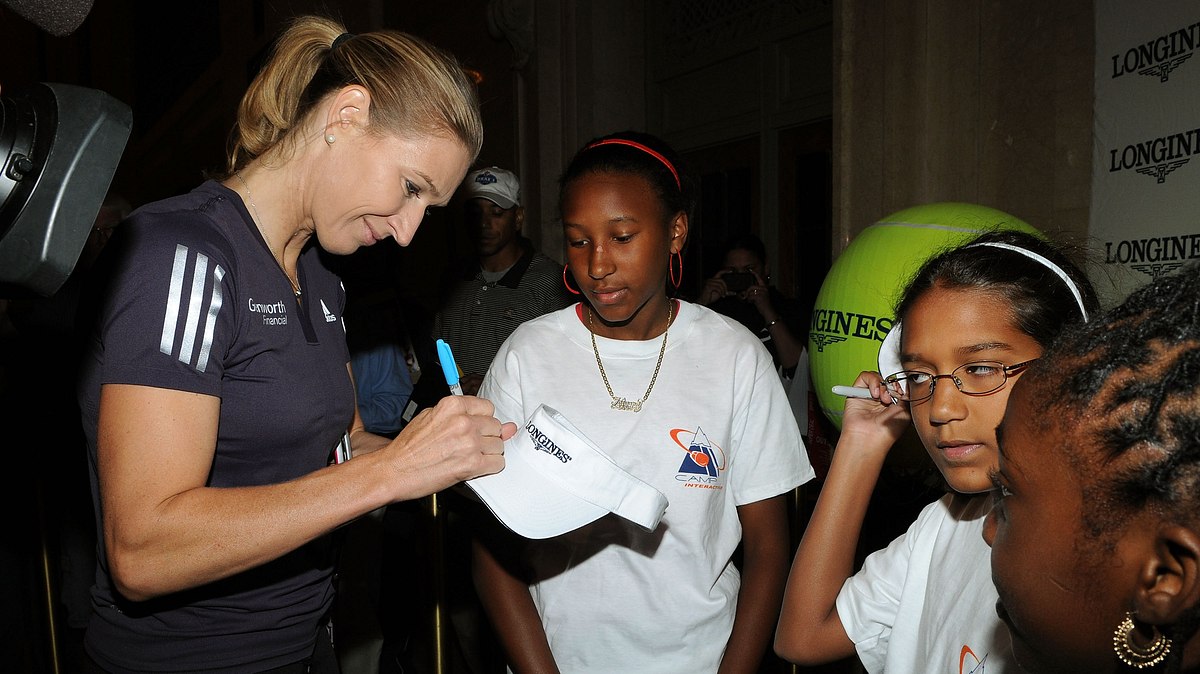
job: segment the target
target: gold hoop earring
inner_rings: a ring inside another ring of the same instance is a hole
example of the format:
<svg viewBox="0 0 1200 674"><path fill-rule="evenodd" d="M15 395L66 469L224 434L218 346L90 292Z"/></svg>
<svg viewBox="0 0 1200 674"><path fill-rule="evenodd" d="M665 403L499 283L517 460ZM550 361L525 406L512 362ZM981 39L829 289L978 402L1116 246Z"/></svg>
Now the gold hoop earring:
<svg viewBox="0 0 1200 674"><path fill-rule="evenodd" d="M1146 646L1140 646L1134 643L1131 637L1135 627L1132 617L1133 613L1129 612L1115 630L1113 641L1114 650L1118 659L1125 664L1136 669L1142 669L1160 664L1170 652L1172 642L1154 626L1151 626L1154 633L1154 640Z"/></svg>

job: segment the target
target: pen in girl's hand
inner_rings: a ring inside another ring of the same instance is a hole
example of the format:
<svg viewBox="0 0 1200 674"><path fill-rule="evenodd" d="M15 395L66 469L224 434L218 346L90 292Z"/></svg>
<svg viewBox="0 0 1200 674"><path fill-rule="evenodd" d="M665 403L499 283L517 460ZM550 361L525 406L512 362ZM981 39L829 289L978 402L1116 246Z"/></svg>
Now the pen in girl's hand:
<svg viewBox="0 0 1200 674"><path fill-rule="evenodd" d="M837 395L849 398L872 398L869 388L837 385L832 387L832 392Z"/></svg>
<svg viewBox="0 0 1200 674"><path fill-rule="evenodd" d="M459 382L460 378L458 369L450 346L441 338L436 341L439 362L443 371L444 376L452 394L458 396L464 395L463 391Z"/></svg>

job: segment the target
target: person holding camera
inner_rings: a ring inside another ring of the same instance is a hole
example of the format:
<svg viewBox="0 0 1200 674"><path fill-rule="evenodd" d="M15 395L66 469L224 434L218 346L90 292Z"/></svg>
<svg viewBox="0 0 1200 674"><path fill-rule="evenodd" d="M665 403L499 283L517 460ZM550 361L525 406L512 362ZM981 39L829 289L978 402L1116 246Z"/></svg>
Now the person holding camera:
<svg viewBox="0 0 1200 674"><path fill-rule="evenodd" d="M737 320L757 335L771 353L777 369L785 380L792 380L804 349L806 317L798 302L787 297L770 283L765 245L756 235L745 233L733 236L726 244L723 265L705 283L696 299L697 303Z"/></svg>

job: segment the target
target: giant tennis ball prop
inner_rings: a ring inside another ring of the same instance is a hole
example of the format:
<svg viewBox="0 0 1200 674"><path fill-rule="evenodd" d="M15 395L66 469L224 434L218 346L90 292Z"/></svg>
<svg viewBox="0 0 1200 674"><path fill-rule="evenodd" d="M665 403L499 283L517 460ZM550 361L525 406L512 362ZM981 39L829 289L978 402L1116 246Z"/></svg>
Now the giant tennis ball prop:
<svg viewBox="0 0 1200 674"><path fill-rule="evenodd" d="M926 260L986 232L998 229L1023 231L1042 236L1035 228L1013 216L990 207L958 202L943 202L912 207L895 213L869 226L856 237L835 261L823 282L815 302L808 342L811 375L819 404L824 414L840 429L845 399L831 392L833 385L851 385L863 370L878 370L878 353L880 344L893 324L893 308L908 282Z"/></svg>

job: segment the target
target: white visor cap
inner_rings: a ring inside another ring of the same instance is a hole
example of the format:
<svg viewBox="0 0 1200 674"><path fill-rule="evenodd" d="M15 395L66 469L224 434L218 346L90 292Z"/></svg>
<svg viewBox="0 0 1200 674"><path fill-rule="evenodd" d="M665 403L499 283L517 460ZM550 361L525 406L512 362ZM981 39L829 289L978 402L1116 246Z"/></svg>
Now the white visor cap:
<svg viewBox="0 0 1200 674"><path fill-rule="evenodd" d="M467 484L506 527L529 539L544 539L570 532L594 521L611 512L648 530L657 528L669 501L660 491L624 470L557 411L543 404L538 406L514 437L505 442L505 468L497 473L468 480Z"/></svg>

